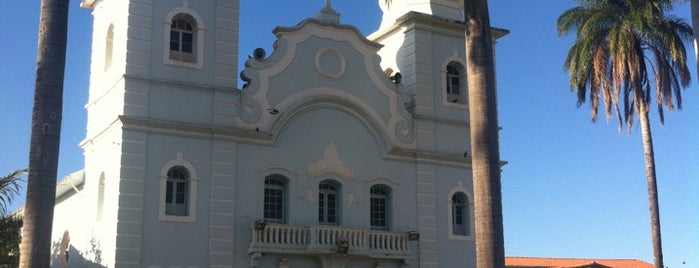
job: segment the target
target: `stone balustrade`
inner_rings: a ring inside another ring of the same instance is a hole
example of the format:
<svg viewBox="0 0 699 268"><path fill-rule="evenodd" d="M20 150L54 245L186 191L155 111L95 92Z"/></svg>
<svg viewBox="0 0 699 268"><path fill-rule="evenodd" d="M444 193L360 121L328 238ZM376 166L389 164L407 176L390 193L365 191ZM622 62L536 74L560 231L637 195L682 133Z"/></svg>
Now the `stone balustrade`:
<svg viewBox="0 0 699 268"><path fill-rule="evenodd" d="M407 233L359 229L340 226L324 225L304 227L281 224L266 223L261 226L252 226L252 239L248 253L310 254L342 254L364 256L388 259L401 259L405 260L410 258L410 243ZM339 252L338 247L344 242L347 246L347 253Z"/></svg>

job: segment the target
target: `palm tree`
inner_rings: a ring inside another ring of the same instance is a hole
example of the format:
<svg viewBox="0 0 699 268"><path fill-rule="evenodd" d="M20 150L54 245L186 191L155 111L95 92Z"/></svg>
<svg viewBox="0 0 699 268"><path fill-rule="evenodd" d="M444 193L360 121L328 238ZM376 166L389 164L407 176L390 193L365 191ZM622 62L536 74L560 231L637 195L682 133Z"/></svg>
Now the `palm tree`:
<svg viewBox="0 0 699 268"><path fill-rule="evenodd" d="M464 0L466 27L466 39L465 43L467 76L468 77L472 162L474 190L474 197L477 267L481 268L492 267L504 267L504 244L500 166L496 87L494 63L493 42L489 18L488 0Z"/></svg>
<svg viewBox="0 0 699 268"><path fill-rule="evenodd" d="M643 143L655 264L657 268L663 268L657 188L654 156L649 117L652 95L656 96L656 101L661 123L664 121L663 109L681 109L681 89L689 86L690 74L686 64L686 52L683 41L690 41L692 36L692 28L681 19L664 15L672 6L671 0L577 0L580 5L564 12L558 19L557 26L559 34L566 35L572 30L576 30L576 39L565 60L565 68L570 74L570 84L572 89L577 91L578 107L585 102L588 93L592 109L592 120L596 121L598 107L601 101L604 105L607 121L614 113L619 121L619 130L625 123L630 131L635 119L634 113L638 113ZM619 108L618 101L623 101L623 107ZM655 95L651 91L652 86L655 90Z"/></svg>
<svg viewBox="0 0 699 268"><path fill-rule="evenodd" d="M19 245L21 238L21 230L22 222L21 218L14 215L7 215L7 205L11 203L13 198L19 193L19 182L26 172L26 170L17 170L4 177L0 177L0 267L15 267L18 265L19 257Z"/></svg>
<svg viewBox="0 0 699 268"><path fill-rule="evenodd" d="M39 29L36 76L29 158L29 172L27 180L27 193L24 214L24 224L20 260L20 267L50 267L51 236L56 186L56 179L61 127L62 109L63 85L67 37L67 25L69 0L42 0Z"/></svg>

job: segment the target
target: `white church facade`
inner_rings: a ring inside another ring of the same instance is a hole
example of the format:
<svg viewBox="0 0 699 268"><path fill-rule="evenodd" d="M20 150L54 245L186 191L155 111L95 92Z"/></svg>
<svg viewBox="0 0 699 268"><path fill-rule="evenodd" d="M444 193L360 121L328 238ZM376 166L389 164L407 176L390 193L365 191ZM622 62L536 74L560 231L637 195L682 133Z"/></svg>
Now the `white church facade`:
<svg viewBox="0 0 699 268"><path fill-rule="evenodd" d="M238 67L238 40L239 0L166 1L162 0L83 0L81 5L94 13L93 39L86 137L82 143L86 166L59 183L54 224L53 267L146 267L150 268L247 267L475 267L475 249L469 131L464 46L464 27L459 0L393 0L390 6L379 0L384 16L380 29L366 38L354 27L342 24L328 1L317 16L293 26L273 29L277 38L273 51L258 50L241 52L252 56ZM497 29L495 37L507 33Z"/></svg>

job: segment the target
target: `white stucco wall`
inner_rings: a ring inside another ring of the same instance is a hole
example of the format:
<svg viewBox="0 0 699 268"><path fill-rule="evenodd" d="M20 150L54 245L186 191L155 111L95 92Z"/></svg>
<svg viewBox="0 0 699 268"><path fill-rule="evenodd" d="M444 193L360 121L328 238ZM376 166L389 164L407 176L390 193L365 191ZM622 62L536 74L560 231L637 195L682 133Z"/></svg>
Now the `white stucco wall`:
<svg viewBox="0 0 699 268"><path fill-rule="evenodd" d="M94 10L94 45L86 139L80 144L85 151L85 182L80 193L68 197L56 207L55 240L59 242L65 229L71 234L71 244L88 259L95 261L95 244L99 245L101 266L110 267L277 267L283 262L292 267L370 267L379 263L383 267L475 267L475 244L472 235L457 237L449 234L450 195L459 190L472 197L470 162L463 152L469 150L468 107L446 104L442 95L444 61L463 59L463 31L453 25L439 31L433 26L451 22L428 17L410 18L395 31L379 33L382 45L363 38L354 27L310 20L293 27L275 29L278 46L263 59L250 59L243 73L251 80L245 90L234 90L237 74L237 54L238 0L174 1L149 0L141 1L86 1ZM376 183L390 186L389 231L398 233L419 232L422 240L411 242L410 256L396 259L356 256L341 263L311 254L271 254L251 258L252 222L263 218L264 177L272 173L287 176L286 224L296 226L318 226L318 183L327 178L339 183L339 227L369 230L369 189ZM178 64L163 59L170 15L183 11L192 13L202 31L202 55L195 63ZM189 194L191 207L186 217L163 215L163 176L172 163L188 167L197 186ZM434 1L409 1L401 12L416 11L454 18L455 0ZM114 33L112 66L104 70L105 35L111 23ZM402 73L404 80L398 85L383 73L386 66ZM86 265L71 261L71 268ZM405 106L415 102L414 110Z"/></svg>

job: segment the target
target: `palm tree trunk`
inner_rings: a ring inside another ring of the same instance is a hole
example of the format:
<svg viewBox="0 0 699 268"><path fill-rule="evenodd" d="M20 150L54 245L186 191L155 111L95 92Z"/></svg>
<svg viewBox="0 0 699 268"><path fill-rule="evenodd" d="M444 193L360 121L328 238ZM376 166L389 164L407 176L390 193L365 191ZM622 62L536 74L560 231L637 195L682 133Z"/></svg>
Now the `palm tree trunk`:
<svg viewBox="0 0 699 268"><path fill-rule="evenodd" d="M643 147L644 151L645 169L647 181L647 187L649 203L650 221L651 225L652 239L654 254L654 263L656 268L664 268L663 260L661 236L659 209L655 166L653 145L648 114L649 110L646 103L640 101L639 114L639 120L641 124Z"/></svg>
<svg viewBox="0 0 699 268"><path fill-rule="evenodd" d="M474 187L475 225L477 264L477 268L504 267L504 246L499 147L496 91L492 34L490 26L487 0L464 0L466 19L466 59L469 94L472 163Z"/></svg>
<svg viewBox="0 0 699 268"><path fill-rule="evenodd" d="M699 0L690 0L691 14L694 41L695 63L696 61L697 70L698 78L699 76L699 45L698 41L699 35Z"/></svg>
<svg viewBox="0 0 699 268"><path fill-rule="evenodd" d="M29 159L29 171L27 179L27 192L24 213L24 220L20 259L20 267L26 267L30 268L50 266L51 246L51 236L55 199L56 179L59 150L62 112L63 83L64 75L67 37L68 0L42 0L39 29L35 91L32 118L32 126Z"/></svg>

